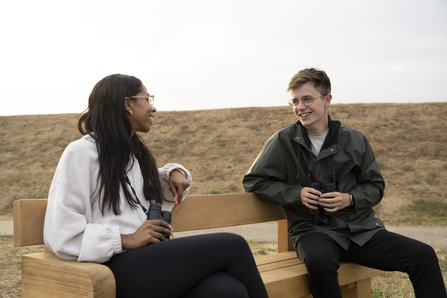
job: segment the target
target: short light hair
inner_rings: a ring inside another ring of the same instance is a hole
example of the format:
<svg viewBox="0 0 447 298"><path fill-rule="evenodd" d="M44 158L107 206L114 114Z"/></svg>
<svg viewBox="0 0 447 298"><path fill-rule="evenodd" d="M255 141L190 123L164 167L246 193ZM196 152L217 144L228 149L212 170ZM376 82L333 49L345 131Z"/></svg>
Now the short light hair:
<svg viewBox="0 0 447 298"><path fill-rule="evenodd" d="M330 80L325 71L313 68L309 68L301 70L292 77L287 88L287 92L292 91L293 89L297 88L310 81L315 83L314 87L323 95L331 94L331 84Z"/></svg>

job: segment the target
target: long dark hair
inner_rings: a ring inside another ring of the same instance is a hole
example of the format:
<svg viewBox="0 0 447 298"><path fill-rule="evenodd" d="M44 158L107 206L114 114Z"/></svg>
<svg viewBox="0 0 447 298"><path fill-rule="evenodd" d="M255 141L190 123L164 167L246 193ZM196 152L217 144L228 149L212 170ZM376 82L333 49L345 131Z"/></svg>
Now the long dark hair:
<svg viewBox="0 0 447 298"><path fill-rule="evenodd" d="M113 74L102 79L95 85L89 97L88 109L79 116L78 123L78 129L82 135L88 134L94 138L98 152L100 169L98 177L100 202L101 212L112 209L115 215L119 215L121 211L120 206L120 187L123 191L126 199L131 208L136 208L138 204L137 200L130 193L126 184L126 170L132 166L132 154L136 157L140 166L144 183L144 195L147 200L155 199L162 204L162 189L159 178L158 170L155 159L140 136L135 132L131 138L132 127L126 113L125 104L125 97L137 95L142 89L142 81L135 77L119 74Z"/></svg>

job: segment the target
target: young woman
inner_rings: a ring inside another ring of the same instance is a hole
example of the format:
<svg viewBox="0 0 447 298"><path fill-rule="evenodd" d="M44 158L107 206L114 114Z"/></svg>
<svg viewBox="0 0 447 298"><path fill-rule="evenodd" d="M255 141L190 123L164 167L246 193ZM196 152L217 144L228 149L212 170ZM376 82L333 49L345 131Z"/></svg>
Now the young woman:
<svg viewBox="0 0 447 298"><path fill-rule="evenodd" d="M179 164L168 164L158 170L154 158L137 132L149 132L156 110L153 104L153 98L139 79L132 76L116 74L105 77L97 83L90 94L88 108L78 119L78 129L85 136L67 146L60 160L50 190L44 228L44 239L46 246L63 259L102 263L110 268L115 276L117 297L217 297L268 297L248 245L242 237L226 233L179 238L168 242L165 236L172 235L172 227L162 220L147 220L146 212L152 202L164 202L163 187L168 184L174 198L180 203L189 192L192 181L189 171ZM170 210L173 202L165 202L162 208Z"/></svg>

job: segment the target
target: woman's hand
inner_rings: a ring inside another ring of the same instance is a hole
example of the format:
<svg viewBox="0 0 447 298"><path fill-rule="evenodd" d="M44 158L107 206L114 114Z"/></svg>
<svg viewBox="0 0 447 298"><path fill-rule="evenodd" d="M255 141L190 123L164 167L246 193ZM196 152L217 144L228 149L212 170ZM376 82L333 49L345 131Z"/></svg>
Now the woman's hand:
<svg viewBox="0 0 447 298"><path fill-rule="evenodd" d="M122 250L127 250L139 248L151 243L154 243L167 240L162 234L164 233L172 236L172 227L167 223L161 220L157 219L158 220L146 220L138 229L135 233L125 235L121 233Z"/></svg>
<svg viewBox="0 0 447 298"><path fill-rule="evenodd" d="M179 169L175 169L171 171L169 178L169 183L170 189L174 197L180 205L182 198L183 200L183 194L184 190L190 186L190 184L185 175L183 171L180 171Z"/></svg>

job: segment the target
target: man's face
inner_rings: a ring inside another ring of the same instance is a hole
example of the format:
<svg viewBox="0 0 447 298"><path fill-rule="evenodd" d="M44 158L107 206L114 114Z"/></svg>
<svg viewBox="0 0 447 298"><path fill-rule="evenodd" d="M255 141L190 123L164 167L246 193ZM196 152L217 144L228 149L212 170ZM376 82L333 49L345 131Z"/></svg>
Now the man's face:
<svg viewBox="0 0 447 298"><path fill-rule="evenodd" d="M295 88L291 91L292 97L299 100L298 104L293 106L293 110L298 119L308 131L315 134L319 134L325 132L328 128L328 122L327 109L330 104L332 96L330 94L323 97L320 91L316 90L314 86L314 82L309 81L299 87ZM304 102L303 97L314 97L312 103L307 106L302 102Z"/></svg>

